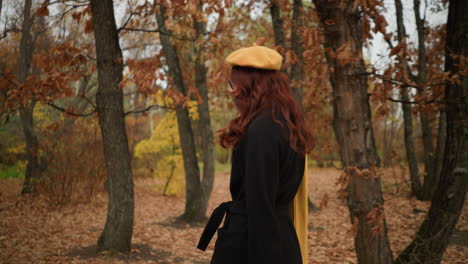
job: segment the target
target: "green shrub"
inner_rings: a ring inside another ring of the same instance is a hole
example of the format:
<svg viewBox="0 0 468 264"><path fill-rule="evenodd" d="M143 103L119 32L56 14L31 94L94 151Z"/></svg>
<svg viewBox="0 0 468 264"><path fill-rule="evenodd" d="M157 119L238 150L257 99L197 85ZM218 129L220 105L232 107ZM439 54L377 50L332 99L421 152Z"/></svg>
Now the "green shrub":
<svg viewBox="0 0 468 264"><path fill-rule="evenodd" d="M14 178L24 178L24 174L26 165L26 161L18 161L15 165L11 166L0 164L0 177L1 179Z"/></svg>

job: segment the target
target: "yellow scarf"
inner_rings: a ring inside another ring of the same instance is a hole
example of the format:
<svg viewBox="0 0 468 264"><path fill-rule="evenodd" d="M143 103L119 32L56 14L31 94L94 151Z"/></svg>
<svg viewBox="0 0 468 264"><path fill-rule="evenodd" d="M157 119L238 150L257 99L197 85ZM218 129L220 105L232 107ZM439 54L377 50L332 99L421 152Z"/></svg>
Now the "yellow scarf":
<svg viewBox="0 0 468 264"><path fill-rule="evenodd" d="M307 172L308 163L306 154L305 161L305 165L304 176L295 197L292 202L293 204L290 211L290 215L293 221L301 249L302 261L303 264L307 264L308 258L308 209L308 195Z"/></svg>

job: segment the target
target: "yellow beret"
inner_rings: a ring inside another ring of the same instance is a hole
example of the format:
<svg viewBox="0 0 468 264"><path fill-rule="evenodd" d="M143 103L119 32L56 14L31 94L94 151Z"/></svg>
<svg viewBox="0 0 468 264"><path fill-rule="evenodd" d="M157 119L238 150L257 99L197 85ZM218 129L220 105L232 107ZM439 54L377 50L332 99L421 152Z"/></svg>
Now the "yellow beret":
<svg viewBox="0 0 468 264"><path fill-rule="evenodd" d="M257 46L254 42L254 46L239 49L229 54L225 61L228 64L232 66L245 66L262 69L276 70L280 70L282 62L282 56L276 51L270 48L262 46Z"/></svg>

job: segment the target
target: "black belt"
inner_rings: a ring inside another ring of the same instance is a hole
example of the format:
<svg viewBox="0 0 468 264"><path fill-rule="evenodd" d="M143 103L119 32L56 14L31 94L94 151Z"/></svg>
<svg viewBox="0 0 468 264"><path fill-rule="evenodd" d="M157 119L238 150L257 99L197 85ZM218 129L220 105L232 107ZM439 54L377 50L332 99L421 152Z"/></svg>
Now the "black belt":
<svg viewBox="0 0 468 264"><path fill-rule="evenodd" d="M240 201L229 201L221 203L218 207L214 209L205 227L198 243L197 248L203 251L205 251L212 238L216 232L222 221L228 209L229 211L241 214L245 214L244 204ZM289 216L289 205L286 205L275 208L279 215Z"/></svg>
<svg viewBox="0 0 468 264"><path fill-rule="evenodd" d="M210 217L206 225L198 243L197 248L203 251L205 251L212 238L220 225L229 206L233 205L235 201L227 201L229 202L224 202L220 204L217 208L215 208Z"/></svg>

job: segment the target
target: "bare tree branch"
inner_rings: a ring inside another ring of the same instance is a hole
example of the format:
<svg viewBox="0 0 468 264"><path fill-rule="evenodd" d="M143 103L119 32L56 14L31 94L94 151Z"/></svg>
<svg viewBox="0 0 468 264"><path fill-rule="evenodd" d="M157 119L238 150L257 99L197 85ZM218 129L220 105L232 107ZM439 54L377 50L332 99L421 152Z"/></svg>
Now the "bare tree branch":
<svg viewBox="0 0 468 264"><path fill-rule="evenodd" d="M89 3L84 3L82 4L64 4L65 6L75 8L87 6L89 6Z"/></svg>
<svg viewBox="0 0 468 264"><path fill-rule="evenodd" d="M407 87L411 87L420 90L424 88L416 85L410 84L402 80L395 79L384 76L385 75L378 74L374 71L372 72L366 72L361 74L366 75L371 75L380 79L383 81L396 85L406 86ZM447 82L443 82L439 83L425 84L424 87L433 87L446 85L449 83Z"/></svg>
<svg viewBox="0 0 468 264"><path fill-rule="evenodd" d="M152 29L136 28L132 28L122 27L118 29L119 34L122 31L132 31L137 32L154 33L158 33L164 35L170 36L176 39L186 41L194 41L195 39L193 38L179 37L166 31L159 29Z"/></svg>
<svg viewBox="0 0 468 264"><path fill-rule="evenodd" d="M2 75L4 78L6 80L11 84L16 87L18 87L18 84L14 82L5 76L3 72Z"/></svg>
<svg viewBox="0 0 468 264"><path fill-rule="evenodd" d="M48 4L50 6L56 4L74 3L83 4L89 4L89 1L87 0L80 0L82 1L78 0L56 0L58 1L53 1Z"/></svg>
<svg viewBox="0 0 468 264"><path fill-rule="evenodd" d="M67 5L65 6L70 6L70 8L66 10L62 13L60 15L57 19L51 21L51 23L44 27L43 30L38 33L39 34L40 34L51 28L55 26L68 14L72 11L80 7L86 6L89 4L83 4L81 5Z"/></svg>
<svg viewBox="0 0 468 264"><path fill-rule="evenodd" d="M7 34L11 32L15 32L16 33L21 32L20 30L13 25L11 28L7 28L7 21L6 21L4 26L4 30L2 35L0 36L0 40L7 37Z"/></svg>
<svg viewBox="0 0 468 264"><path fill-rule="evenodd" d="M171 110L175 110L175 108L173 108L165 106L154 104L139 110L133 110L125 113L124 116L126 116L130 114L134 114L141 113L148 111L154 108L166 109Z"/></svg>
<svg viewBox="0 0 468 264"><path fill-rule="evenodd" d="M81 97L85 99L91 106L93 106L94 109L96 109L96 105L87 97L84 95L84 92L83 95Z"/></svg>
<svg viewBox="0 0 468 264"><path fill-rule="evenodd" d="M117 30L119 33L121 28L125 28L130 21L131 19L135 13L134 11L130 10L130 14L127 19L122 26L118 29ZM128 0L127 3L130 9L131 9L130 0Z"/></svg>
<svg viewBox="0 0 468 264"><path fill-rule="evenodd" d="M83 88L80 97L87 101L93 108L93 109L97 109L97 107L86 95L86 88L87 88L91 78L87 76L84 79L85 83L83 84Z"/></svg>
<svg viewBox="0 0 468 264"><path fill-rule="evenodd" d="M93 111L92 111L88 113L83 113L85 114L71 112L62 107L58 106L53 103L49 101L49 102L45 103L48 105L59 111L66 113L66 114L78 117L87 117L93 115L95 112L96 114L96 109L94 107Z"/></svg>
<svg viewBox="0 0 468 264"><path fill-rule="evenodd" d="M118 32L125 31L145 32L148 33L158 33L170 36L170 35L172 35L167 32L162 31L159 29L152 29L134 28L130 28L122 27L118 29Z"/></svg>
<svg viewBox="0 0 468 264"><path fill-rule="evenodd" d="M386 98L390 101L399 103L410 104L422 104L439 103L444 103L444 101L439 100L435 100L440 96L430 99L432 100L417 102L419 101L410 101L395 99L390 97Z"/></svg>

